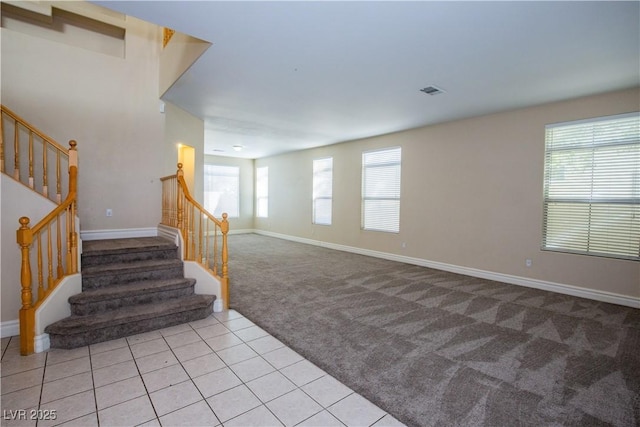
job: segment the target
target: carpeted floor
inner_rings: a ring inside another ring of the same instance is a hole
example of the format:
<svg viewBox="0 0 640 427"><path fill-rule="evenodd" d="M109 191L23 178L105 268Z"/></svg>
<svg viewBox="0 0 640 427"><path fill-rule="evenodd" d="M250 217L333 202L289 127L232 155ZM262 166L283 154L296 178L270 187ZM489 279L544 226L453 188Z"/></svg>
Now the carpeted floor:
<svg viewBox="0 0 640 427"><path fill-rule="evenodd" d="M586 426L599 425L632 426L640 424L640 310L455 274L257 235L230 235L230 305L332 375L409 426L531 426L554 425Z"/></svg>

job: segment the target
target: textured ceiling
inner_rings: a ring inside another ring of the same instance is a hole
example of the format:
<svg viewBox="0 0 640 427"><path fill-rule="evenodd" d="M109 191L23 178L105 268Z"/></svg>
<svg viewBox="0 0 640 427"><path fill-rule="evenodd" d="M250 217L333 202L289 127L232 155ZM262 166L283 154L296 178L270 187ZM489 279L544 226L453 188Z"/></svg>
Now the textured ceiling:
<svg viewBox="0 0 640 427"><path fill-rule="evenodd" d="M421 126L640 85L640 2L336 2L104 1L95 3L212 42L205 54L162 97L205 120L205 152L223 155L254 158L404 130ZM446 91L432 97L419 90L433 84ZM239 153L231 149L236 144L246 147Z"/></svg>

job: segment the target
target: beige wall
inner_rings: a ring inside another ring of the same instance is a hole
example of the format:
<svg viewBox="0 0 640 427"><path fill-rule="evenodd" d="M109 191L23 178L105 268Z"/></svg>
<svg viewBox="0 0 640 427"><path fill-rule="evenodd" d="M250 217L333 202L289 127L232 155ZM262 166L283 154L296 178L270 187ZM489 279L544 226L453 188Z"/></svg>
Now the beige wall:
<svg viewBox="0 0 640 427"><path fill-rule="evenodd" d="M202 204L203 200L203 184L204 146L204 124L203 120L196 117L184 110L166 101L165 106L165 151L166 155L163 176L173 174L177 171L178 153L178 144L183 144L194 148L195 154L193 185L189 187L193 197Z"/></svg>
<svg viewBox="0 0 640 427"><path fill-rule="evenodd" d="M241 230L246 230L253 229L253 225L254 205L253 201L254 185L254 160L209 155L205 155L205 164L225 166L236 166L240 168L240 195L239 208L240 214L239 218L229 218L230 232Z"/></svg>
<svg viewBox="0 0 640 427"><path fill-rule="evenodd" d="M120 58L17 32L5 28L1 29L2 67L2 102L17 113L65 145L70 138L78 141L79 163L79 215L83 231L156 227L160 219L161 188L159 179L162 175L165 153L163 149L164 115L159 112L158 88L160 41L161 33L157 27L132 18L126 18L125 58ZM113 209L113 216L108 218L104 215L107 208Z"/></svg>
<svg viewBox="0 0 640 427"><path fill-rule="evenodd" d="M542 231L542 195L545 124L634 111L638 111L640 90L634 89L458 121L362 140L256 160L255 167L269 166L269 219L255 218L255 228L262 230L470 268L640 298L640 262L541 251ZM362 150L402 146L402 179L401 228L398 234L364 231L360 229L361 159ZM334 157L333 226L315 226L311 221L312 160L328 156ZM525 267L526 258L532 259L532 267Z"/></svg>

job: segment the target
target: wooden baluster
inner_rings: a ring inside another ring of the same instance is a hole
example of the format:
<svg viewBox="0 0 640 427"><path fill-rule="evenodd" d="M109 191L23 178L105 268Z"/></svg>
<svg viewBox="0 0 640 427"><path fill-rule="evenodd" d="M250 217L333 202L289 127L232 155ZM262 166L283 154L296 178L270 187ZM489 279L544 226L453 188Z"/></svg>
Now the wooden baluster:
<svg viewBox="0 0 640 427"><path fill-rule="evenodd" d="M71 213L71 229L70 233L71 247L71 273L74 274L78 272L78 256L77 243L76 220L75 222L76 214L76 202L74 201L71 205L70 209Z"/></svg>
<svg viewBox="0 0 640 427"><path fill-rule="evenodd" d="M183 176L182 163L178 163L178 170L176 174L177 180L176 178L177 195L176 193L177 201L177 227L183 234L183 239L187 239L186 238L183 228L183 204L181 187L179 182L179 178Z"/></svg>
<svg viewBox="0 0 640 427"><path fill-rule="evenodd" d="M47 285L47 292L51 292L54 283L53 268L52 244L51 231L51 222L47 226L47 264L48 268Z"/></svg>
<svg viewBox="0 0 640 427"><path fill-rule="evenodd" d="M56 242L57 250L57 278L60 279L64 276L64 272L62 260L62 237L61 226L62 228L61 219L61 214L56 218L57 228L57 244Z"/></svg>
<svg viewBox="0 0 640 427"><path fill-rule="evenodd" d="M78 256L77 243L76 220L77 205L74 199L69 208L69 227L68 227L70 246L70 264L68 264L68 269L70 270L70 274L74 274L78 272ZM76 141L70 141L69 160L70 167L69 174L69 191L73 193L77 193L77 152L75 151Z"/></svg>
<svg viewBox="0 0 640 427"><path fill-rule="evenodd" d="M162 212L161 217L161 224L166 224L166 181L162 181L161 186L161 208Z"/></svg>
<svg viewBox="0 0 640 427"><path fill-rule="evenodd" d="M198 262L202 264L204 260L203 255L203 213L199 211L199 226L198 230L199 244L199 255Z"/></svg>
<svg viewBox="0 0 640 427"><path fill-rule="evenodd" d="M170 182L169 191L169 202L170 210L169 214L170 218L170 224L173 228L177 226L176 219L176 209L177 209L176 205L177 199L176 201L175 191L174 184L173 186L174 179L172 178Z"/></svg>
<svg viewBox="0 0 640 427"><path fill-rule="evenodd" d="M168 182L167 187L167 195L168 217L168 221L169 221L168 225L175 227L175 225L173 215L173 205L175 201L173 197L173 188L172 184L173 180L172 179L167 181Z"/></svg>
<svg viewBox="0 0 640 427"><path fill-rule="evenodd" d="M182 194L183 203L184 209L183 220L183 224L185 239L185 259L190 260L190 243L189 222L189 206L185 206L187 202L183 192Z"/></svg>
<svg viewBox="0 0 640 427"><path fill-rule="evenodd" d="M14 130L14 179L20 181L20 170L19 147L19 123L16 121L14 121L15 125Z"/></svg>
<svg viewBox="0 0 640 427"><path fill-rule="evenodd" d="M5 151L4 130L4 118L2 114L0 114L0 172L5 172Z"/></svg>
<svg viewBox="0 0 640 427"><path fill-rule="evenodd" d="M37 243L36 241L37 248L37 266L38 288L38 297L37 301L43 300L45 293L43 275L42 250L41 232L37 232Z"/></svg>
<svg viewBox="0 0 640 427"><path fill-rule="evenodd" d="M213 247L214 251L213 258L213 269L214 275L218 276L218 226L217 224L215 225L214 242Z"/></svg>
<svg viewBox="0 0 640 427"><path fill-rule="evenodd" d="M190 223L191 245L191 257L190 259L195 261L196 259L196 247L195 224L195 207L194 205L190 203L190 212L191 210L190 219Z"/></svg>
<svg viewBox="0 0 640 427"><path fill-rule="evenodd" d="M56 150L56 200L58 204L60 204L62 200L61 185L61 171L60 160L61 154L59 150Z"/></svg>
<svg viewBox="0 0 640 427"><path fill-rule="evenodd" d="M34 187L33 163L34 159L33 160L34 155L33 142L33 133L30 129L29 134L28 159L28 181L29 187L33 189Z"/></svg>
<svg viewBox="0 0 640 427"><path fill-rule="evenodd" d="M71 232L70 234L71 226L71 207L67 207L65 212L66 228L66 265L68 275L73 273L72 264L72 251Z"/></svg>
<svg viewBox="0 0 640 427"><path fill-rule="evenodd" d="M209 254L210 236L210 225L211 221L207 216L206 223L206 233L205 242L206 246L205 257L206 268L211 270Z"/></svg>
<svg viewBox="0 0 640 427"><path fill-rule="evenodd" d="M178 224L178 209L179 211L178 202L178 198L180 197L178 192L179 190L177 183L177 179L175 178L173 179L172 180L172 191L173 197L172 206L173 226L179 229Z"/></svg>
<svg viewBox="0 0 640 427"><path fill-rule="evenodd" d="M176 218L175 205L176 201L174 187L173 183L174 179L173 178L169 181L168 188L168 199L169 213L168 211L169 219L169 225L176 228Z"/></svg>
<svg viewBox="0 0 640 427"><path fill-rule="evenodd" d="M229 282L228 273L228 255L227 234L229 230L228 215L227 213L223 213L222 216L223 219L221 224L222 240L222 271L221 292L223 300L224 309L229 309L229 293L228 280Z"/></svg>
<svg viewBox="0 0 640 427"><path fill-rule="evenodd" d="M183 193L185 208L185 227L188 235L187 246L188 259L190 260L195 259L192 249L193 234L192 229L192 210L190 205L187 199L183 188Z"/></svg>
<svg viewBox="0 0 640 427"><path fill-rule="evenodd" d="M46 142L47 141L43 141L43 182L42 193L45 197L49 197L48 189L47 162L47 151L48 146Z"/></svg>
<svg viewBox="0 0 640 427"><path fill-rule="evenodd" d="M22 306L19 313L20 325L20 350L22 355L27 355L33 353L34 349L34 320L32 306L31 271L30 262L30 249L33 239L33 233L29 226L30 219L26 217L19 218L20 227L17 231L17 242L21 248L21 298Z"/></svg>

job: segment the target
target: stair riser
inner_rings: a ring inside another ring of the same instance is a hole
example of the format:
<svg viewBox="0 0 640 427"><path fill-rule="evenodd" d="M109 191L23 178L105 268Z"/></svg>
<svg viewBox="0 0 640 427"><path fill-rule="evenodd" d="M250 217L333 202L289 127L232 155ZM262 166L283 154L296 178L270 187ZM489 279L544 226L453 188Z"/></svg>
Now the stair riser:
<svg viewBox="0 0 640 427"><path fill-rule="evenodd" d="M57 348L70 349L119 338L168 327L205 318L212 313L212 304L206 307L195 309L188 311L122 324L76 334L67 335L49 334L51 348Z"/></svg>
<svg viewBox="0 0 640 427"><path fill-rule="evenodd" d="M177 250L175 247L170 249L148 251L142 251L121 253L94 255L87 255L83 254L82 259L82 266L85 267L115 263L131 262L138 261L155 260L178 259Z"/></svg>
<svg viewBox="0 0 640 427"><path fill-rule="evenodd" d="M94 289L107 286L147 280L156 280L176 278L180 278L184 277L184 270L182 265L168 268L157 268L153 270L142 270L129 272L106 273L96 276L89 276L83 275L82 282L82 290Z"/></svg>

